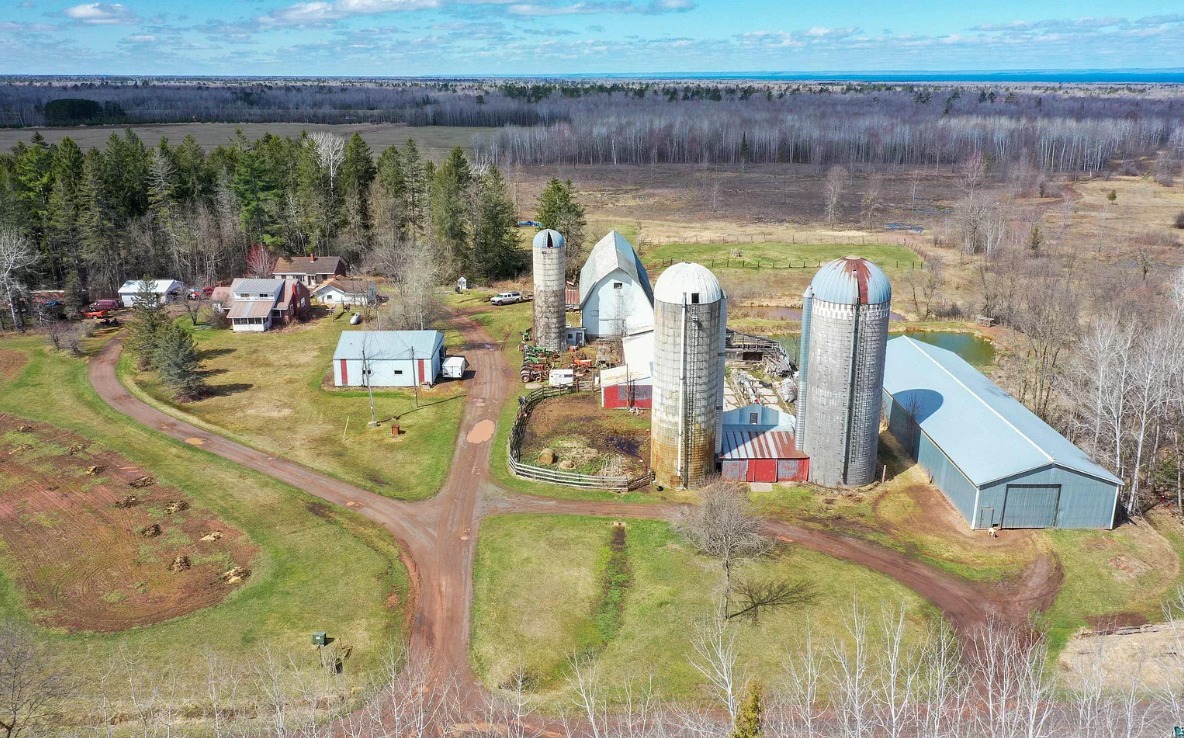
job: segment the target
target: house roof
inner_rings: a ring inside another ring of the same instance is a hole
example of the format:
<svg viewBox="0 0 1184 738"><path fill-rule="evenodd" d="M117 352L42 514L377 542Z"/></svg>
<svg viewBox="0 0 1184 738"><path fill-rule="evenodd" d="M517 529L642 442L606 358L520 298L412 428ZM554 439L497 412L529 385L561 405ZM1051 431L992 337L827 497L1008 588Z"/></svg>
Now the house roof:
<svg viewBox="0 0 1184 738"><path fill-rule="evenodd" d="M254 294L274 294L283 289L284 284L284 280L280 279L237 278L232 281L231 288L232 293L244 292Z"/></svg>
<svg viewBox="0 0 1184 738"><path fill-rule="evenodd" d="M364 351L367 359L379 360L386 359L390 360L418 358L426 359L435 356L439 347L443 342L443 333L435 330L387 331L346 331L341 334L333 359L361 359Z"/></svg>
<svg viewBox="0 0 1184 738"><path fill-rule="evenodd" d="M184 286L180 281L171 279L155 279L149 280L153 286L153 292L157 294L165 294L174 289L179 289ZM119 288L118 293L123 294L134 294L139 292L141 280L128 280Z"/></svg>
<svg viewBox="0 0 1184 738"><path fill-rule="evenodd" d="M317 286L312 292L313 295L332 289L336 289L344 294L355 295L368 295L372 283L359 279L351 279L333 278Z"/></svg>
<svg viewBox="0 0 1184 738"><path fill-rule="evenodd" d="M651 373L648 368L644 369L624 365L615 367L601 369L599 374L601 386L606 387L622 384L629 382L647 385L652 383Z"/></svg>
<svg viewBox="0 0 1184 738"><path fill-rule="evenodd" d="M647 273L631 243L620 234L614 230L602 238L593 248L580 272L580 307L584 306L597 283L616 270L622 270L641 285L647 298L652 306L654 299L652 287Z"/></svg>
<svg viewBox="0 0 1184 738"><path fill-rule="evenodd" d="M231 319L252 318L263 318L268 316L274 305L272 302L261 300L236 300L232 303L228 312L227 317Z"/></svg>
<svg viewBox="0 0 1184 738"><path fill-rule="evenodd" d="M341 257L333 256L315 257L299 256L301 257L283 258L279 259L273 270L273 274L297 274L308 275L335 274L340 266L345 266Z"/></svg>
<svg viewBox="0 0 1184 738"><path fill-rule="evenodd" d="M724 426L720 457L725 460L752 459L803 459L808 457L796 448L794 434L783 430L753 430L738 426Z"/></svg>
<svg viewBox="0 0 1184 738"><path fill-rule="evenodd" d="M1088 457L1084 452L953 352L903 336L887 342L884 388L906 412L911 414L923 430L973 484L981 487L1025 472L1052 466L1064 468L1119 486L1121 480Z"/></svg>

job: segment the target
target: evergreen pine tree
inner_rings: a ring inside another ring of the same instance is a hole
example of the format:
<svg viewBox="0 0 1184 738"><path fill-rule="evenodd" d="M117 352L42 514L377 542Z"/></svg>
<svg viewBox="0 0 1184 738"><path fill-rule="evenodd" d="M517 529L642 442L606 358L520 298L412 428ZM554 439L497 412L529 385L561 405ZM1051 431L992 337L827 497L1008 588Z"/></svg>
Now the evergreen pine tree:
<svg viewBox="0 0 1184 738"><path fill-rule="evenodd" d="M582 265L582 255L585 242L585 209L575 198L574 188L570 180L564 182L553 178L540 194L537 218L542 227L556 230L564 236L568 276L574 275Z"/></svg>
<svg viewBox="0 0 1184 738"><path fill-rule="evenodd" d="M153 367L156 357L156 350L165 327L170 324L168 317L154 290L154 282L150 277L145 277L139 282L136 294L133 298L133 318L129 326L125 345L137 358L139 367L144 369Z"/></svg>
<svg viewBox="0 0 1184 738"><path fill-rule="evenodd" d="M461 272L472 271L474 264L469 239L470 203L473 181L472 171L462 149L457 146L434 173L429 194L429 203L433 239L437 247L451 255L454 269Z"/></svg>
<svg viewBox="0 0 1184 738"><path fill-rule="evenodd" d="M739 708L732 731L729 738L759 738L762 732L763 704L762 685L758 682L754 682L749 688L748 693Z"/></svg>
<svg viewBox="0 0 1184 738"><path fill-rule="evenodd" d="M491 280L506 279L517 275L523 268L525 255L519 244L518 236L515 231L515 210L507 190L505 179L496 167L491 167L480 180L476 211L473 251L473 265L481 276Z"/></svg>
<svg viewBox="0 0 1184 738"><path fill-rule="evenodd" d="M340 176L341 187L345 202L346 227L358 234L368 233L371 227L368 194L377 172L370 147L358 133L354 133L347 141Z"/></svg>
<svg viewBox="0 0 1184 738"><path fill-rule="evenodd" d="M197 346L189 332L179 323L169 322L161 327L152 354L152 362L164 384L172 390L178 398L191 399L198 397L205 388L204 381L199 372L199 363Z"/></svg>
<svg viewBox="0 0 1184 738"><path fill-rule="evenodd" d="M80 317L82 311L86 304L82 282L77 270L73 269L68 272L64 285L64 306L66 317L70 319L75 319Z"/></svg>

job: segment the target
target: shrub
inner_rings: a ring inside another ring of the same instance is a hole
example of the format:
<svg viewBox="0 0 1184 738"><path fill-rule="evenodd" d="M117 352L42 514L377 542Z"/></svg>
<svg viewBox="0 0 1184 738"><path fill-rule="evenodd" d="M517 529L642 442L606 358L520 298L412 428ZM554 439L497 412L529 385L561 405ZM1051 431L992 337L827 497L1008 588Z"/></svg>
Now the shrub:
<svg viewBox="0 0 1184 738"><path fill-rule="evenodd" d="M1175 217L1174 222L1174 227L1178 229L1184 229L1184 211L1180 211Z"/></svg>

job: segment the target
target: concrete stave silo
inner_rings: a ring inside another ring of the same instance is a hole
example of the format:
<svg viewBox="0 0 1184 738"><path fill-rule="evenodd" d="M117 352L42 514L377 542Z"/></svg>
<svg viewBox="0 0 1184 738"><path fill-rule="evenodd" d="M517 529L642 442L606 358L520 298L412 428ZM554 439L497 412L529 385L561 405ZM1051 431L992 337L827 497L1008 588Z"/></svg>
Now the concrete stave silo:
<svg viewBox="0 0 1184 738"><path fill-rule="evenodd" d="M565 351L566 305L566 278L565 239L558 231L547 229L539 232L533 239L533 309L534 313L533 340L538 346L557 351Z"/></svg>
<svg viewBox="0 0 1184 738"><path fill-rule="evenodd" d="M720 425L722 421L727 297L718 280L707 268L697 264L679 263L667 269L654 285L655 325L651 427L651 466L658 484L673 487L693 487L701 485L714 470L721 438Z"/></svg>
<svg viewBox="0 0 1184 738"><path fill-rule="evenodd" d="M798 385L797 446L810 457L810 481L825 486L862 486L876 479L878 440L887 331L890 316L891 286L885 274L873 263L855 256L831 261L819 270L804 294Z"/></svg>

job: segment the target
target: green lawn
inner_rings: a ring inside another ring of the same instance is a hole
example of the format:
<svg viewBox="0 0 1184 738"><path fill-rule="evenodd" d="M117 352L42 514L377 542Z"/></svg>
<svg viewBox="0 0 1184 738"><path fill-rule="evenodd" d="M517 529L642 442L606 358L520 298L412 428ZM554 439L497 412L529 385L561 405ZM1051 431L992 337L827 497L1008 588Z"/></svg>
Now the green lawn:
<svg viewBox="0 0 1184 738"><path fill-rule="evenodd" d="M130 357L124 357L120 367L121 379L167 412L266 451L289 458L359 486L399 499L422 499L434 495L446 478L463 410L463 383L445 382L420 393L418 410L411 389L374 391L379 428L367 427L371 418L368 394L363 390L338 390L324 384L340 332L352 328L345 319L321 318L309 323L260 334L215 330L194 331L214 395L196 402L176 403L154 374L134 371ZM397 439L391 436L389 418L398 416L402 433ZM448 331L446 346L457 346L456 332Z"/></svg>
<svg viewBox="0 0 1184 738"><path fill-rule="evenodd" d="M115 712L129 715L129 673L141 690L159 687L181 695L175 707L198 716L207 692L207 659L214 656L242 674L237 701L254 699L261 685L250 675L265 648L281 663L312 668L311 632L324 629L353 650L334 689L356 700L363 692L393 646L402 640L408 581L396 544L382 529L349 511L320 504L313 497L164 436L124 418L102 402L87 383L87 362L45 349L43 338L6 339L5 347L24 351L31 359L19 376L0 386L0 410L66 428L123 455L167 484L184 490L197 508L204 508L246 532L261 551L255 560L251 577L223 603L168 622L112 634L41 632L92 698L103 683ZM0 614L26 622L28 618L19 589L6 574L0 574ZM80 707L71 703L61 720L70 720Z"/></svg>
<svg viewBox="0 0 1184 738"><path fill-rule="evenodd" d="M609 560L611 521L605 518L509 515L486 518L480 530L475 571L472 659L478 674L491 687L511 683L516 674L524 674L543 707L559 707L570 697L568 658L580 654L596 659L603 686L612 691L653 678L660 696L680 699L706 696L702 678L689 662L696 626L711 614L724 577L719 562L697 554L664 522L628 520L626 542L628 581L610 589L603 583ZM851 611L856 593L875 621L884 606L905 604L913 637L918 635L934 615L932 608L907 589L871 571L795 547L784 546L765 560L743 564L739 575L803 577L815 584L818 598L810 604L762 616L759 623L735 623L742 671L775 680L781 673L787 656L801 648L808 625L817 643L828 644L832 638L842 638L845 615ZM614 614L614 597L622 594L619 614Z"/></svg>

